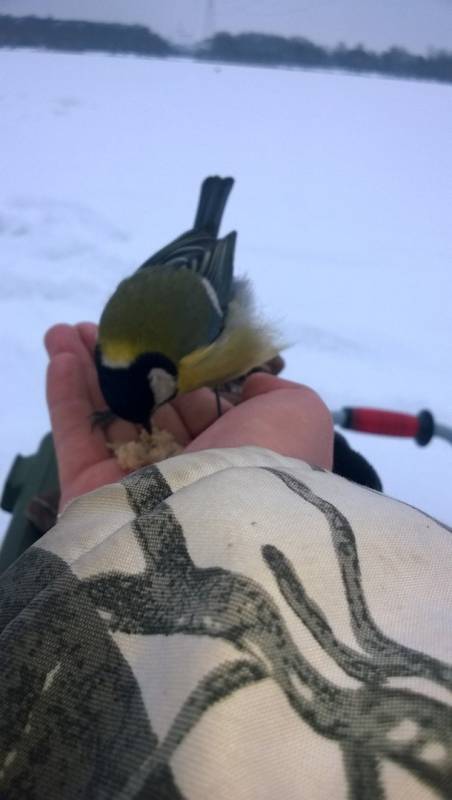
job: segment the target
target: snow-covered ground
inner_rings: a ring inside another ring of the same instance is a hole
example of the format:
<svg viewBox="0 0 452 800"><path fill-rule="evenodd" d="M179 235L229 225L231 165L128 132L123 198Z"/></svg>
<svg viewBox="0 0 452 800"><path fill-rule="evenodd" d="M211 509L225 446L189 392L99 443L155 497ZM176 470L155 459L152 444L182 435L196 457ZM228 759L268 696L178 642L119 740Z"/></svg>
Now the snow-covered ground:
<svg viewBox="0 0 452 800"><path fill-rule="evenodd" d="M97 320L105 301L117 283L149 254L191 225L201 179L212 172L237 178L222 230L239 229L237 271L251 276L261 305L270 317L279 321L294 345L287 353L287 376L316 387L332 409L357 403L414 412L430 407L440 422L452 425L452 315L450 311L452 292L452 86L317 72L275 70L97 55L72 55L0 50L0 318L2 391L0 397L0 480L2 484L15 452L31 453L49 426L44 394L46 359L41 341L46 328L58 321ZM451 523L452 447L439 439L423 450L411 441L350 434L349 439L378 468L388 493ZM2 515L0 531L9 519Z"/></svg>

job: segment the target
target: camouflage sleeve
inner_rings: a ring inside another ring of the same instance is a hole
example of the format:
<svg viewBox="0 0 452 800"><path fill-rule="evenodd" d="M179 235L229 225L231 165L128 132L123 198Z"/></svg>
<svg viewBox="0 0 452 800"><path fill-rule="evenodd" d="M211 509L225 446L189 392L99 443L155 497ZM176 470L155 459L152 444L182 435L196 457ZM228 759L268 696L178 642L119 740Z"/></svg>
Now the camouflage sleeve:
<svg viewBox="0 0 452 800"><path fill-rule="evenodd" d="M181 455L134 473L123 481L77 499L67 508L53 528L0 578L0 798L62 800L69 798L231 800L308 798L314 800L427 800L452 797L452 530L412 508L299 461L251 447Z"/></svg>

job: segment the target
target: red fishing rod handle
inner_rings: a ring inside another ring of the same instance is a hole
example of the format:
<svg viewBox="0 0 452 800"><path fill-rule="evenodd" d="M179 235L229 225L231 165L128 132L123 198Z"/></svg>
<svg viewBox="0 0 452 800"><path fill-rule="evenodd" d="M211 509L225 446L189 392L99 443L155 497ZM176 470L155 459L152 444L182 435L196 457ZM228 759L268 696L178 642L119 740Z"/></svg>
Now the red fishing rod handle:
<svg viewBox="0 0 452 800"><path fill-rule="evenodd" d="M435 425L433 416L429 410L423 410L416 416L404 413L390 411L371 408L363 408L347 407L342 410L339 424L343 427L351 430L389 436L414 438L419 445L423 446L429 443L435 432Z"/></svg>

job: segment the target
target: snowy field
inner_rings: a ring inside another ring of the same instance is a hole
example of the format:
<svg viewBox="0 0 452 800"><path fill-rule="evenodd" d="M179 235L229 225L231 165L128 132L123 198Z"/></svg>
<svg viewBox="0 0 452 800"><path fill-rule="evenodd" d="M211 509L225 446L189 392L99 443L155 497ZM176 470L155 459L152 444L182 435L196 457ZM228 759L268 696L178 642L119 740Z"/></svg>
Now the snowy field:
<svg viewBox="0 0 452 800"><path fill-rule="evenodd" d="M262 69L98 55L72 55L0 50L0 273L1 397L0 480L2 484L15 453L32 453L49 427L44 391L46 360L41 340L47 327L60 321L96 320L116 283L156 249L191 225L201 180L212 172L237 178L222 230L239 229L236 274L245 273L253 280L260 305L295 344L287 353L287 377L312 385L332 408L362 404L413 412L429 407L441 423L452 425L452 315L450 311L452 292L452 86L317 72ZM350 435L349 439L377 468L388 493L451 523L452 446L438 439L424 449L407 440ZM5 513L0 520L0 533L9 519Z"/></svg>

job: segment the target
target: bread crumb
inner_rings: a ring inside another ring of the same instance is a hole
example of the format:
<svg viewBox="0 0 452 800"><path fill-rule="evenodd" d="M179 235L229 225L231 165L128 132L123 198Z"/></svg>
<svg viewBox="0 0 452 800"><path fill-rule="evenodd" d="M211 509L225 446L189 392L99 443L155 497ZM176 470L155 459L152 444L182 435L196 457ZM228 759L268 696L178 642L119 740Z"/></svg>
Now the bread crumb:
<svg viewBox="0 0 452 800"><path fill-rule="evenodd" d="M114 451L119 465L123 471L130 472L147 465L153 464L183 452L183 447L178 443L170 432L164 430L160 430L154 427L152 435L143 429L140 433L138 439L124 443L111 443L110 448Z"/></svg>

